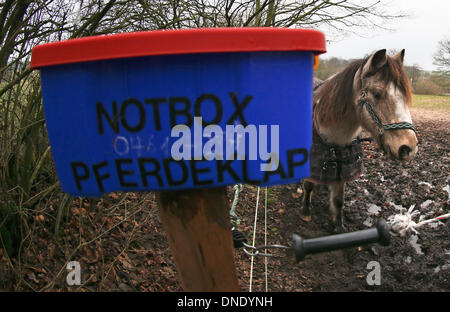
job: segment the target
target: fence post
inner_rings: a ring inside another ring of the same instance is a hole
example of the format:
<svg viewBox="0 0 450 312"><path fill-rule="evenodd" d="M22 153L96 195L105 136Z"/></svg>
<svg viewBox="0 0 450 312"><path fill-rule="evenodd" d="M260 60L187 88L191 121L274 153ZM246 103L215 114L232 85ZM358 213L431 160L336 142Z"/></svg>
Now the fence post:
<svg viewBox="0 0 450 312"><path fill-rule="evenodd" d="M169 191L159 192L158 199L161 219L181 281L182 286L185 291L239 291L237 276L234 262L229 209L226 193L226 187L219 188L187 190L179 191Z"/></svg>

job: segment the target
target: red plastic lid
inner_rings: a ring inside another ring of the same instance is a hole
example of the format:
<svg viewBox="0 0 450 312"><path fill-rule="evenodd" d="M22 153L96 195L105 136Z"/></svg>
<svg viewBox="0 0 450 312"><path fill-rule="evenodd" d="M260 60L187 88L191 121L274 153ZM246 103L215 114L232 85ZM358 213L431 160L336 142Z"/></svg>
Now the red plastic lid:
<svg viewBox="0 0 450 312"><path fill-rule="evenodd" d="M88 37L39 45L32 49L31 69L54 65L100 60L158 55L204 53L233 52L268 51L310 51L317 54L326 53L325 36L321 31L306 29L272 28L249 28L217 28L149 31Z"/></svg>

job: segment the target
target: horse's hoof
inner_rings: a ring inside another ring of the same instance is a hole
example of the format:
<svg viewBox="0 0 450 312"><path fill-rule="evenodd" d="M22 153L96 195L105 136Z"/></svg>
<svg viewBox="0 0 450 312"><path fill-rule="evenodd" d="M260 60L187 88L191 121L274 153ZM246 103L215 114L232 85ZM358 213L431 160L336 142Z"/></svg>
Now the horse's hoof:
<svg viewBox="0 0 450 312"><path fill-rule="evenodd" d="M300 217L303 221L308 222L312 221L311 220L311 216L309 215L302 215L301 213Z"/></svg>

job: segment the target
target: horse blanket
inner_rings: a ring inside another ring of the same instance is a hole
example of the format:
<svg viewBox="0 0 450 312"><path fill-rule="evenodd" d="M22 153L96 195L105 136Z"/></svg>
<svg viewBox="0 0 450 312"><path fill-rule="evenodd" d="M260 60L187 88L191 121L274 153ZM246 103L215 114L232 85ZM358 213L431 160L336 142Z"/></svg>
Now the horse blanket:
<svg viewBox="0 0 450 312"><path fill-rule="evenodd" d="M362 159L363 155L362 152L361 141L359 137L354 140L348 145L342 147L325 142L320 136L315 126L315 119L313 122L313 140L310 153L310 177L306 178L308 180L315 183L324 184L335 184L343 182L347 182L356 179L362 172L363 168ZM320 81L314 80L314 90L321 85Z"/></svg>

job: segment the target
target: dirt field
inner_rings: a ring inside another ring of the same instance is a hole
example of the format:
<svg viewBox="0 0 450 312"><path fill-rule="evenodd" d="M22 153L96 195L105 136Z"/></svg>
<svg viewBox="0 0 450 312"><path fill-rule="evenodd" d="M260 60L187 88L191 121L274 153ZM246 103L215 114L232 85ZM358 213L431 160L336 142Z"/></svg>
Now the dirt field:
<svg viewBox="0 0 450 312"><path fill-rule="evenodd" d="M391 245L387 247L376 246L372 248L354 248L309 256L297 265L292 255L278 260L269 259L269 291L450 291L450 221L446 220L442 224L435 227L427 226L421 228L417 236L393 237ZM399 205L407 209L414 205L426 219L449 212L450 150L449 114L442 111L433 112L415 109L412 116L419 133L420 147L417 157L407 164L396 163L386 161L382 153L375 149L374 145L365 144L365 173L359 179L348 184L344 217L345 223L349 231L364 229L380 217L385 219L399 212ZM269 220L269 244L278 243L285 244L290 242L292 233L297 233L306 238L329 235L328 192L327 187L320 187L313 198L313 220L309 223L301 221L298 208L300 200L296 185L277 186L270 190ZM255 188L247 187L243 202L244 222L251 231L255 202ZM368 286L366 278L370 271L366 265L371 261L380 262L381 285ZM238 254L238 266L243 289L249 289L249 273L248 256ZM261 291L265 289L263 260L258 259L253 289ZM263 233L259 230L257 246L262 244ZM378 211L378 215L370 214L373 210ZM262 229L262 222L258 228Z"/></svg>
<svg viewBox="0 0 450 312"><path fill-rule="evenodd" d="M140 194L110 194L97 201L75 200L59 234L54 236L55 217L59 199L55 198L55 204L36 212L29 226L31 231L22 247L22 257L9 259L0 248L0 290L105 291L181 291L179 281L158 216L154 193ZM292 253L280 258L268 260L268 291L292 292L297 291L450 291L450 220L446 219L441 225L420 228L418 236L394 237L389 247L355 248L308 256L303 262L296 263ZM450 211L450 147L449 113L413 110L413 118L419 134L420 146L417 156L407 164L388 162L373 145L364 145L365 175L348 184L345 201L344 220L349 231L365 229L379 217L387 218L399 212L396 208L415 206L426 219ZM291 244L291 235L296 232L305 238L328 235L330 227L328 213L328 190L322 187L318 189L313 199L314 208L311 223L302 222L299 215L300 194L296 192L298 184L270 187L268 199L268 244ZM237 212L241 219L240 229L251 241L256 200L256 187L246 186L240 196ZM242 292L249 290L250 258L240 250L235 250L235 260ZM73 260L80 261L82 272L82 286L68 286L66 282L66 263ZM264 259L255 257L253 291L264 291ZM372 260L380 263L381 285L369 286L365 280L369 272L366 265ZM263 245L263 211L260 207L256 245ZM229 187L230 206L233 198L233 189ZM262 189L261 204L265 197Z"/></svg>

